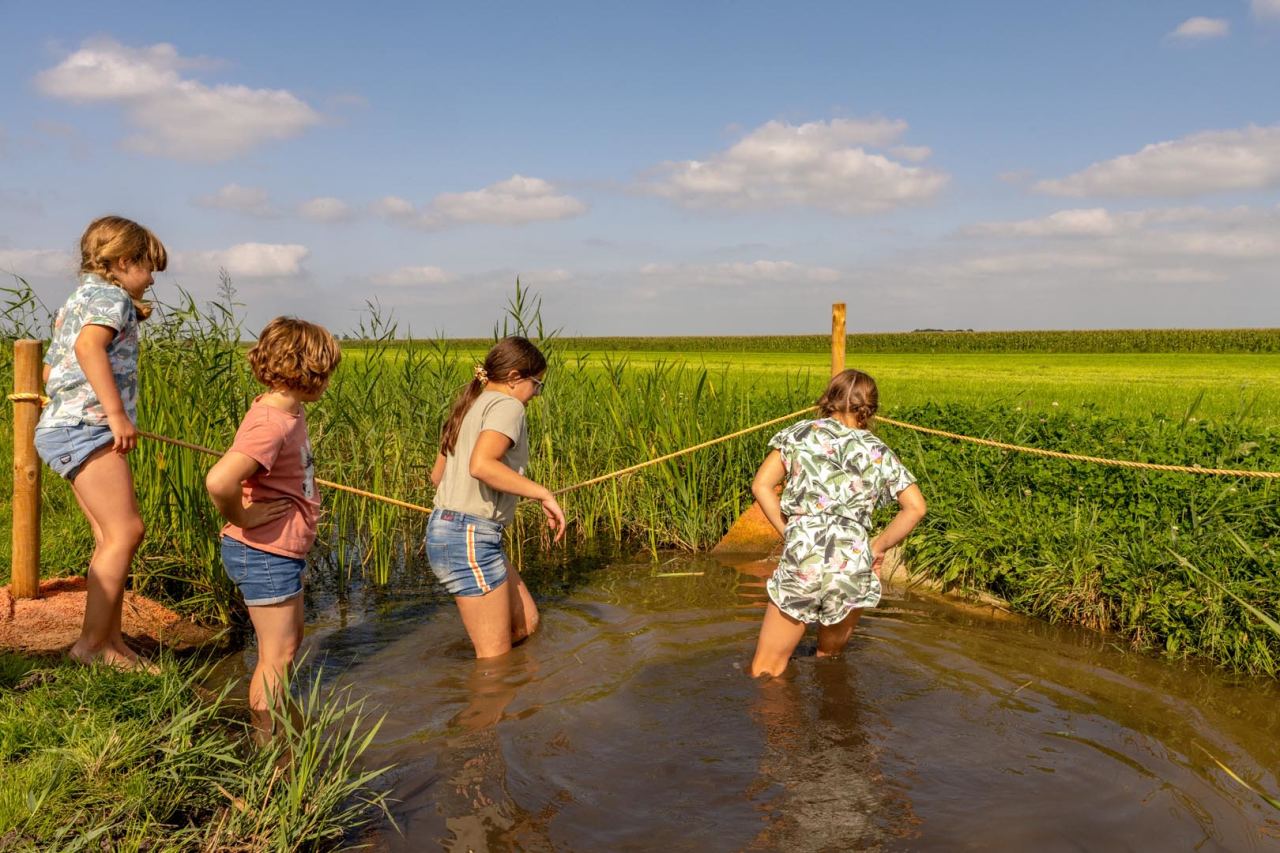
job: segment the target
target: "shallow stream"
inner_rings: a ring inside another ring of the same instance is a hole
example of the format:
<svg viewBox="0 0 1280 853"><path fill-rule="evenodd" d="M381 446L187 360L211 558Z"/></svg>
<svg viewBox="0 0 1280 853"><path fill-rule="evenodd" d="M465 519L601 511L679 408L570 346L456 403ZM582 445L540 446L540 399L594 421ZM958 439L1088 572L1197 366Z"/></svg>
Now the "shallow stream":
<svg viewBox="0 0 1280 853"><path fill-rule="evenodd" d="M389 779L399 831L383 825L372 833L373 849L672 850L1280 850L1280 813L1221 771L1213 757L1272 794L1280 789L1280 690L1275 682L1148 658L1115 647L1108 637L961 606L899 588L864 618L846 655L836 659L815 659L811 633L786 678L756 683L744 673L758 628L764 589L759 564L741 569L704 557L655 564L645 558L542 567L528 573L542 607L542 630L504 659L476 664L455 610L425 572L396 589L368 590L341 599L311 594L308 653L386 716L369 761L397 765Z"/></svg>

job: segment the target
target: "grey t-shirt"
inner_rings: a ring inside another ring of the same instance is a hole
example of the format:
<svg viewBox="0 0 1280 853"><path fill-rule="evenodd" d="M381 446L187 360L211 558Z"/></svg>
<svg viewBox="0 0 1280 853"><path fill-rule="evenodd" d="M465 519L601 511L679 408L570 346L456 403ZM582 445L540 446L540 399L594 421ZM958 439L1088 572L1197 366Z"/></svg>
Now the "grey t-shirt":
<svg viewBox="0 0 1280 853"><path fill-rule="evenodd" d="M522 475L530 457L524 405L518 400L502 392L484 391L477 397L462 420L452 454L446 454L445 470L434 500L435 508L452 510L492 520L504 526L513 520L518 496L498 491L472 477L469 472L470 459L480 433L485 430L493 430L510 438L513 443L501 460L509 467Z"/></svg>

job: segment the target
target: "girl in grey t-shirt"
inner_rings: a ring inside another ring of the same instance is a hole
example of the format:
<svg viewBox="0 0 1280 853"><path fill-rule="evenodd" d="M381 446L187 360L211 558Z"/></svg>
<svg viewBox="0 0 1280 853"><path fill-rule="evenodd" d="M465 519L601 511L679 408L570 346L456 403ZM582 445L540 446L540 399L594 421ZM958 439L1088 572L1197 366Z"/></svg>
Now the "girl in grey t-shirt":
<svg viewBox="0 0 1280 853"><path fill-rule="evenodd" d="M430 475L437 492L426 538L429 561L438 579L453 596L478 658L501 656L537 629L538 609L522 579L502 551L502 531L512 520L519 497L538 499L557 542L564 536L565 514L550 491L524 475L530 452L524 406L541 391L546 369L546 358L528 339L512 335L497 342L474 372L475 376L455 402L442 431L441 448Z"/></svg>

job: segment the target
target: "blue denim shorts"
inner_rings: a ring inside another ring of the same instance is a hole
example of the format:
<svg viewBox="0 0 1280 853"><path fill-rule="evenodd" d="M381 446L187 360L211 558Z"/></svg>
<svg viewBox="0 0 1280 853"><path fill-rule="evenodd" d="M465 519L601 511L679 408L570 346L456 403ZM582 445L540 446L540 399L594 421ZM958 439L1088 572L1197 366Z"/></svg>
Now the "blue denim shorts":
<svg viewBox="0 0 1280 853"><path fill-rule="evenodd" d="M221 553L226 573L239 589L247 605L252 607L274 605L291 599L302 591L302 578L305 567L305 560L276 554L257 549L224 535L221 539Z"/></svg>
<svg viewBox="0 0 1280 853"><path fill-rule="evenodd" d="M507 561L502 551L502 539L503 527L495 521L451 510L435 509L429 520L426 538L427 555L433 572L449 593L455 596L481 596L500 586L507 578Z"/></svg>
<svg viewBox="0 0 1280 853"><path fill-rule="evenodd" d="M102 447L114 443L114 438L109 427L105 425L78 424L71 426L58 426L38 428L35 433L35 447L40 458L56 473L68 480L73 480L90 455Z"/></svg>

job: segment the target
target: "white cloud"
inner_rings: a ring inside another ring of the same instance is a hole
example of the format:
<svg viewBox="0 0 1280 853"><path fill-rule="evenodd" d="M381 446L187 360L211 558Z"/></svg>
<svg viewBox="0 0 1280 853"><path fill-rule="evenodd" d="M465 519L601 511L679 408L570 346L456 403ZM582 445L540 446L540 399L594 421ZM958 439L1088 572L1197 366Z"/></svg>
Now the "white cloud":
<svg viewBox="0 0 1280 853"><path fill-rule="evenodd" d="M241 243L222 250L177 253L175 267L180 272L206 273L224 268L233 278L290 278L304 274L303 263L311 252L307 247L296 244Z"/></svg>
<svg viewBox="0 0 1280 853"><path fill-rule="evenodd" d="M69 282L79 269L78 260L68 252L55 250L0 249L0 270L18 275L24 278L51 278L57 276L65 276Z"/></svg>
<svg viewBox="0 0 1280 853"><path fill-rule="evenodd" d="M455 277L440 267L432 266L405 266L373 277L373 281L377 284L394 287L428 286L447 283Z"/></svg>
<svg viewBox="0 0 1280 853"><path fill-rule="evenodd" d="M638 187L642 190L693 208L716 207L741 210L801 206L812 207L844 215L869 214L927 200L939 193L949 180L946 173L902 164L885 155L869 152L865 146L884 147L896 141L907 129L906 121L883 119L836 119L797 125L773 120L753 130L729 148L707 159L663 163ZM921 157L927 149L908 146L904 159Z"/></svg>
<svg viewBox="0 0 1280 853"><path fill-rule="evenodd" d="M586 204L576 198L558 193L553 184L541 179L517 175L475 191L439 194L421 210L416 210L408 200L393 196L384 197L373 205L373 210L380 215L426 230L435 230L466 224L493 224L513 226L534 222L566 219L582 215L587 209Z"/></svg>
<svg viewBox="0 0 1280 853"><path fill-rule="evenodd" d="M1079 172L1061 179L1040 181L1034 186L1039 192L1063 196L1187 196L1222 191L1262 189L1280 184L1280 129L1279 125L1266 127L1251 126L1238 130L1205 131L1175 140L1148 145L1137 152L1094 164Z"/></svg>
<svg viewBox="0 0 1280 853"><path fill-rule="evenodd" d="M889 153L898 158L904 160L911 162L922 162L932 156L932 149L927 146L910 146L900 145L889 148Z"/></svg>
<svg viewBox="0 0 1280 853"><path fill-rule="evenodd" d="M194 201L197 206L213 209L228 210L262 218L269 218L279 215L271 201L266 190L255 187L248 187L232 183L224 186L212 194L199 197Z"/></svg>
<svg viewBox="0 0 1280 853"><path fill-rule="evenodd" d="M1039 219L981 223L966 228L961 232L969 236L1021 237L1050 236L1099 236L1114 233L1118 227L1115 219L1105 208L1093 208L1061 211Z"/></svg>
<svg viewBox="0 0 1280 853"><path fill-rule="evenodd" d="M1198 41L1213 38L1225 37L1229 32L1230 25L1227 19L1202 17L1197 16L1185 20L1173 31L1168 36L1173 39L1188 41Z"/></svg>
<svg viewBox="0 0 1280 853"><path fill-rule="evenodd" d="M1280 19L1280 0L1251 0L1251 9L1254 16L1260 19L1272 18L1273 19Z"/></svg>
<svg viewBox="0 0 1280 853"><path fill-rule="evenodd" d="M716 284L723 285L761 283L829 283L841 279L841 272L829 267L809 266L790 261L757 260L750 262L726 262L711 264L646 264L640 268L641 275L650 278L661 278L692 284Z"/></svg>
<svg viewBox="0 0 1280 853"><path fill-rule="evenodd" d="M301 203L298 208L299 215L306 219L318 222L340 222L351 218L351 210L345 202L333 197L317 197Z"/></svg>
<svg viewBox="0 0 1280 853"><path fill-rule="evenodd" d="M182 76L181 71L209 65L206 61L183 59L172 45L162 43L142 48L130 48L110 38L91 39L57 65L36 75L36 87L46 95L75 103L107 103L119 105L137 132L125 140L125 146L141 153L195 161L222 161L242 154L267 141L292 138L322 120L318 112L287 90L250 88L242 85L208 85Z"/></svg>

